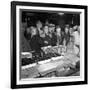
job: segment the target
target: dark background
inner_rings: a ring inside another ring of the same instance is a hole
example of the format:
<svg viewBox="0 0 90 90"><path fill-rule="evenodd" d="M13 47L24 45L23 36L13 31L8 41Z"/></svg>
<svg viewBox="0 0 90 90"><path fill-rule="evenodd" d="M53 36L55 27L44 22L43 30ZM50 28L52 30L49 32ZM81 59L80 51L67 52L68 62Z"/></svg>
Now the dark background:
<svg viewBox="0 0 90 90"><path fill-rule="evenodd" d="M45 23L46 19L47 21L48 19L49 23L57 24L55 25L60 24L58 25L62 26L66 24L71 24L75 25L78 24L79 26L80 22L80 14L74 14L76 13L73 14L65 13L62 15L61 15L57 13L41 12L33 12L27 11L23 11L22 14L22 22L28 22L28 26L32 25L36 23L36 21L40 20L41 22ZM73 19L73 23L72 22Z"/></svg>

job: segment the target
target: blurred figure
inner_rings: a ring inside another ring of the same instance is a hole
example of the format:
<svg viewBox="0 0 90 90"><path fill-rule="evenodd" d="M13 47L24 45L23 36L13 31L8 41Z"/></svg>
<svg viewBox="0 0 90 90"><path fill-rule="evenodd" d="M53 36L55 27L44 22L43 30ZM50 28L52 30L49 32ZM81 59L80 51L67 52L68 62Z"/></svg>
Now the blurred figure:
<svg viewBox="0 0 90 90"><path fill-rule="evenodd" d="M78 46L79 48L80 42L80 27L79 26L75 29L74 30L73 34L74 38L74 44Z"/></svg>
<svg viewBox="0 0 90 90"><path fill-rule="evenodd" d="M31 38L36 35L37 35L37 31L36 27L32 26L30 27L31 33Z"/></svg>
<svg viewBox="0 0 90 90"><path fill-rule="evenodd" d="M37 29L39 33L40 37L44 37L43 26L41 21L37 21L36 24Z"/></svg>
<svg viewBox="0 0 90 90"><path fill-rule="evenodd" d="M77 27L78 31L78 32L80 36L80 26Z"/></svg>
<svg viewBox="0 0 90 90"><path fill-rule="evenodd" d="M56 35L55 34L55 25L53 24L49 24L49 36L51 39L51 45L54 46L56 45L57 39Z"/></svg>
<svg viewBox="0 0 90 90"><path fill-rule="evenodd" d="M56 30L57 41L57 45L62 45L63 44L62 41L63 41L62 38L62 33L61 28L62 27L58 26L57 25Z"/></svg>
<svg viewBox="0 0 90 90"><path fill-rule="evenodd" d="M21 42L20 40L21 47L20 48L21 52L26 52L31 50L29 43L30 38L31 34L30 32L30 28L28 27L29 28L24 29L26 28L21 28L20 35Z"/></svg>
<svg viewBox="0 0 90 90"><path fill-rule="evenodd" d="M51 23L50 25L49 23L49 31L50 33L54 33L55 31L55 25Z"/></svg>
<svg viewBox="0 0 90 90"><path fill-rule="evenodd" d="M75 46L74 45L75 51L75 52L79 57L80 51L80 26L74 26L74 30L73 34L74 40L74 44ZM76 27L76 28L75 29L75 27Z"/></svg>
<svg viewBox="0 0 90 90"><path fill-rule="evenodd" d="M69 27L70 26L65 26L65 30L64 39L64 45L66 45L67 46L69 42L70 38Z"/></svg>
<svg viewBox="0 0 90 90"><path fill-rule="evenodd" d="M45 36L44 39L44 46L52 45L51 44L51 40L49 34L49 30L48 25L45 25L43 28Z"/></svg>
<svg viewBox="0 0 90 90"><path fill-rule="evenodd" d="M40 36L36 33L38 32L36 27L32 26L31 26L30 30L31 28L31 35L30 44L32 51L39 52L41 51L41 47L42 43Z"/></svg>
<svg viewBox="0 0 90 90"><path fill-rule="evenodd" d="M71 36L73 32L73 28L71 27L70 26L69 31L69 32Z"/></svg>
<svg viewBox="0 0 90 90"><path fill-rule="evenodd" d="M30 27L27 27L25 31L24 30L24 35L27 40L30 40L31 36L31 32Z"/></svg>
<svg viewBox="0 0 90 90"><path fill-rule="evenodd" d="M67 52L70 53L74 53L74 42L73 31L73 27L70 26L69 30L70 38L70 39L67 46Z"/></svg>
<svg viewBox="0 0 90 90"><path fill-rule="evenodd" d="M71 27L69 28L70 38L70 42L74 42L73 31L73 27Z"/></svg>
<svg viewBox="0 0 90 90"><path fill-rule="evenodd" d="M45 25L49 25L49 21L47 19L45 22Z"/></svg>
<svg viewBox="0 0 90 90"><path fill-rule="evenodd" d="M48 25L45 25L43 28L45 35L49 35L49 30Z"/></svg>
<svg viewBox="0 0 90 90"><path fill-rule="evenodd" d="M40 30L42 27L42 22L41 21L37 21L36 24L38 30Z"/></svg>

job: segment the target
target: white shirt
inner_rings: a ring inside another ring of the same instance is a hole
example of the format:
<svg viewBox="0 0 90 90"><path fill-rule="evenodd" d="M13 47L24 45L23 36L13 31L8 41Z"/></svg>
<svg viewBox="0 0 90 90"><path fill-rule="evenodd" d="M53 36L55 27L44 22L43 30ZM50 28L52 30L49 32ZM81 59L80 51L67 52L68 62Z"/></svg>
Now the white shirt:
<svg viewBox="0 0 90 90"><path fill-rule="evenodd" d="M78 31L74 31L76 32L73 32L74 40L74 44L79 45L80 45L80 35Z"/></svg>

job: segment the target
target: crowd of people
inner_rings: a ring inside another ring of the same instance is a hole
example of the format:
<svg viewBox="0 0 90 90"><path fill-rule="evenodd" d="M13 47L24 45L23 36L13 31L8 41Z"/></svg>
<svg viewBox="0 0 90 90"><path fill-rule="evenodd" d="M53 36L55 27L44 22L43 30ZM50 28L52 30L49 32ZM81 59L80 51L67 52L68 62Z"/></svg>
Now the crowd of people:
<svg viewBox="0 0 90 90"><path fill-rule="evenodd" d="M63 45L67 46L71 44L75 45L80 51L80 26L78 25L71 25L67 24L63 26L65 27L61 27L60 25L56 25L52 23L46 22L44 25L41 21L37 21L35 25L32 25L26 28L25 32L24 30L24 35L27 40L28 41L32 51L39 52L41 51L41 47L49 46L50 44L50 46Z"/></svg>

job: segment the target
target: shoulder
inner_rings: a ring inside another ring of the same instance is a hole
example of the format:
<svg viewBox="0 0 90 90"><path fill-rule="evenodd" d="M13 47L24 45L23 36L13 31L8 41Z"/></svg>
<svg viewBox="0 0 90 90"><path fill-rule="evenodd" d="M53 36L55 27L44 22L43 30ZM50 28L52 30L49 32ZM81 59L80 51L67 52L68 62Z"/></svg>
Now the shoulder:
<svg viewBox="0 0 90 90"><path fill-rule="evenodd" d="M79 32L75 31L71 34L74 36L76 36L78 33Z"/></svg>

